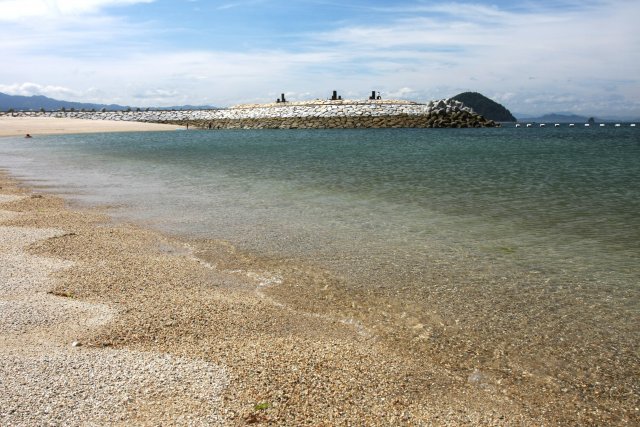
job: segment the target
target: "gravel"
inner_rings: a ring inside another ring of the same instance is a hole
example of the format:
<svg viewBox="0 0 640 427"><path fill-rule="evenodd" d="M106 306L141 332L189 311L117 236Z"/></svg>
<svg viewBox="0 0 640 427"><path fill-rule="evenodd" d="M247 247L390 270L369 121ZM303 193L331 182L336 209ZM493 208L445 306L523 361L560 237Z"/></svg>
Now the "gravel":
<svg viewBox="0 0 640 427"><path fill-rule="evenodd" d="M105 304L81 301L68 294L52 294L53 274L72 267L74 262L29 254L28 247L34 243L63 236L65 231L55 228L0 226L0 426L62 425L156 425L161 424L184 425L223 425L219 407L221 394L229 382L225 368L206 361L154 352L90 348L82 345L82 340L96 328L113 320L118 312ZM18 202L27 197L23 195L0 195L0 204ZM20 213L0 210L0 222L19 219Z"/></svg>
<svg viewBox="0 0 640 427"><path fill-rule="evenodd" d="M226 384L224 370L210 363L160 354L121 350L75 348L47 350L29 348L0 353L0 425L114 425L121 424L222 425L222 419L217 410L221 392Z"/></svg>

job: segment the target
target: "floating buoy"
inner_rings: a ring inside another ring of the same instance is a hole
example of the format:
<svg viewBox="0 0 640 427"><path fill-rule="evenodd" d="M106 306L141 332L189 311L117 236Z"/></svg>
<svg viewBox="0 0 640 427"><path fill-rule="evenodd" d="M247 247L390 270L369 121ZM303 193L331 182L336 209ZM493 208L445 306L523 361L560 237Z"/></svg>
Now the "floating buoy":
<svg viewBox="0 0 640 427"><path fill-rule="evenodd" d="M561 124L558 123L554 124L554 127L560 127L560 125Z"/></svg>
<svg viewBox="0 0 640 427"><path fill-rule="evenodd" d="M605 127L605 125L606 124L602 123L598 126L603 127Z"/></svg>
<svg viewBox="0 0 640 427"><path fill-rule="evenodd" d="M591 124L587 123L583 125L586 127L589 127L590 125Z"/></svg>
<svg viewBox="0 0 640 427"><path fill-rule="evenodd" d="M571 123L570 122L569 127L575 127L575 124Z"/></svg>
<svg viewBox="0 0 640 427"><path fill-rule="evenodd" d="M531 124L527 124L526 127L528 128L532 126Z"/></svg>
<svg viewBox="0 0 640 427"><path fill-rule="evenodd" d="M547 125L543 123L542 123L538 125L540 126L538 127L544 127Z"/></svg>
<svg viewBox="0 0 640 427"><path fill-rule="evenodd" d="M617 127L621 127L621 124L617 123L613 126Z"/></svg>
<svg viewBox="0 0 640 427"><path fill-rule="evenodd" d="M515 126L517 128L521 126L520 124L516 123Z"/></svg>
<svg viewBox="0 0 640 427"><path fill-rule="evenodd" d="M630 124L630 127L636 127L636 125L637 124L634 123Z"/></svg>

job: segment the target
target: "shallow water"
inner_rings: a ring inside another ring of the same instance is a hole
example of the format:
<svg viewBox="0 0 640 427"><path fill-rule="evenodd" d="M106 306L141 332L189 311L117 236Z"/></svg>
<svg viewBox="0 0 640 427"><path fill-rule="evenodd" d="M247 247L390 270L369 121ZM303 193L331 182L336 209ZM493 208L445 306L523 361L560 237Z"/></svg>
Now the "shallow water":
<svg viewBox="0 0 640 427"><path fill-rule="evenodd" d="M618 389L615 402L637 402L638 394L632 379L638 374L640 247L640 132L635 128L567 128L435 129L202 131L81 135L0 139L0 165L19 177L86 202L119 206L113 214L204 241L226 241L250 256L255 268L285 277L284 283L271 289L273 297L306 311L319 311L364 323L373 335L399 343L409 351L421 352L462 371L480 369L501 378L524 371L543 382L553 377L555 387L579 390L580 384L601 383ZM204 245L201 253L215 261L221 251ZM230 268L240 260L227 260Z"/></svg>
<svg viewBox="0 0 640 427"><path fill-rule="evenodd" d="M249 249L280 254L289 251L315 260L342 251L344 246L389 253L420 254L435 244L491 257L506 255L524 267L542 265L559 269L577 269L586 281L605 274L607 281L622 286L635 286L631 279L640 277L637 257L640 251L640 134L635 128L583 129L551 129L254 131L187 132L53 136L36 138L27 144L21 139L6 139L1 142L3 166L26 178L45 180L58 191L81 193L84 201L128 205L122 213L150 221L167 230L204 237L228 239Z"/></svg>

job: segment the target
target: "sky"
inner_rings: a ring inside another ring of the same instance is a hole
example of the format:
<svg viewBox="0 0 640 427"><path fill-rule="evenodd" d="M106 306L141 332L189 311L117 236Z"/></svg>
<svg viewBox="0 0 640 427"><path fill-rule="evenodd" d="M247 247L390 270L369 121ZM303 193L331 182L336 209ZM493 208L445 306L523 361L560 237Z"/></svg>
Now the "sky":
<svg viewBox="0 0 640 427"><path fill-rule="evenodd" d="M240 103L273 101L283 92L289 100L326 99L334 89L345 99L364 99L374 90L385 99L398 98L423 102L450 97L464 91L477 91L503 104L514 113L531 114L562 112L603 116L640 116L640 0L481 1L327 0L0 0L0 92L16 95L43 95L64 100L137 106L210 105L223 107Z"/></svg>

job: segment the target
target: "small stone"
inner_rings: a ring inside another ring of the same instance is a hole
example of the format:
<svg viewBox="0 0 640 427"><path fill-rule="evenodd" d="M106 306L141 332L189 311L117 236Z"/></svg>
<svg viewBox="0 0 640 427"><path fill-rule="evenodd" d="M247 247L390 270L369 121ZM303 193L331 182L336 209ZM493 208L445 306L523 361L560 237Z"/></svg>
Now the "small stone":
<svg viewBox="0 0 640 427"><path fill-rule="evenodd" d="M73 341L75 342L72 342L71 346L74 347L78 347L82 346L82 343L78 341Z"/></svg>

